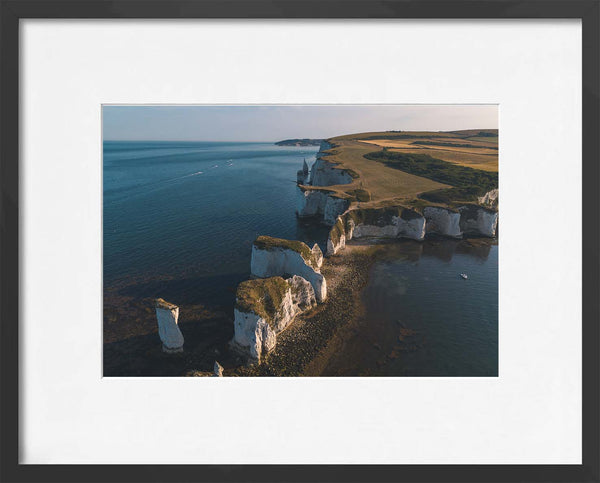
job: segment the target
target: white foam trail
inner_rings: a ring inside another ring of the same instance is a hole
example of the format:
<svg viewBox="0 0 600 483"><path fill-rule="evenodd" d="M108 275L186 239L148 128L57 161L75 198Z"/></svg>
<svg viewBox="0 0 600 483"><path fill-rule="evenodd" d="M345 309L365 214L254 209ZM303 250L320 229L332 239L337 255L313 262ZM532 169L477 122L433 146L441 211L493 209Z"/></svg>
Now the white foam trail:
<svg viewBox="0 0 600 483"><path fill-rule="evenodd" d="M193 173L183 176L179 178L174 178L173 181L179 179L181 179L197 175L202 174L203 174L203 171L200 171Z"/></svg>

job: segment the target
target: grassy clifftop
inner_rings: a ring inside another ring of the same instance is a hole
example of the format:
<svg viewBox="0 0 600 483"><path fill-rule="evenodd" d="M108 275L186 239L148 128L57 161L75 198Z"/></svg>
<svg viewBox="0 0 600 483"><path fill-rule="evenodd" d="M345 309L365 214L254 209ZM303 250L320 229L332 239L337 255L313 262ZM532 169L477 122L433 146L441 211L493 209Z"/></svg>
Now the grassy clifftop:
<svg viewBox="0 0 600 483"><path fill-rule="evenodd" d="M450 205L457 202L473 202L487 191L498 187L498 129L474 129L470 130L447 132L407 132L395 131L352 134L332 138L327 141L332 147L320 155L323 159L352 174L353 181L349 184L315 188L331 191L339 197L351 200L355 207L407 206L413 208L422 208L430 204L441 205Z"/></svg>
<svg viewBox="0 0 600 483"><path fill-rule="evenodd" d="M292 250L300 254L306 263L317 270L318 264L310 248L304 243L300 241L283 239L267 236L259 236L253 243L256 248L264 250L287 249Z"/></svg>
<svg viewBox="0 0 600 483"><path fill-rule="evenodd" d="M275 316L280 308L284 297L290 285L281 277L269 277L271 278L247 280L241 283L238 287L236 293L236 301L235 308L242 312L252 312L261 317L271 325Z"/></svg>

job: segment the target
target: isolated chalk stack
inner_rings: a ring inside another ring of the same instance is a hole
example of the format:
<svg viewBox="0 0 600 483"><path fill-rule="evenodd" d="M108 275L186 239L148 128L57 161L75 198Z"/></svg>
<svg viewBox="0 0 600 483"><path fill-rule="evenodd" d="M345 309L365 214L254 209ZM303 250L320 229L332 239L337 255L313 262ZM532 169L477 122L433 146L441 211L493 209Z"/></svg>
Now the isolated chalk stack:
<svg viewBox="0 0 600 483"><path fill-rule="evenodd" d="M171 353L183 352L184 338L178 326L179 307L160 298L156 300L156 313L158 325L159 335L162 342L162 347L164 352Z"/></svg>

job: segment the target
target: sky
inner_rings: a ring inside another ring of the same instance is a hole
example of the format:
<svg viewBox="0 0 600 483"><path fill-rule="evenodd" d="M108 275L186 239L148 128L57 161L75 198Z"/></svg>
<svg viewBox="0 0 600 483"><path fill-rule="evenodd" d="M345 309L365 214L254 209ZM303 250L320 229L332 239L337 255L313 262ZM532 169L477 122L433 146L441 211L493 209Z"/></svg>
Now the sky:
<svg viewBox="0 0 600 483"><path fill-rule="evenodd" d="M498 127L498 105L350 105L304 106L103 106L103 140L233 141L273 142L291 138L325 138L360 132L400 130L405 131L446 131L466 129L490 129Z"/></svg>

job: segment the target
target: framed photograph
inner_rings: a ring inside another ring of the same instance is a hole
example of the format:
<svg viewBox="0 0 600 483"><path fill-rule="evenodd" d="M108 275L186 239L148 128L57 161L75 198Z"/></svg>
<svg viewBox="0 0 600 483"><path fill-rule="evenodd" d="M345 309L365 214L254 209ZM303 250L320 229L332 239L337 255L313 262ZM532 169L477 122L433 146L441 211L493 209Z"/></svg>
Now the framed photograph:
<svg viewBox="0 0 600 483"><path fill-rule="evenodd" d="M389 1L188 1L44 2L11 0L1 2L1 341L1 481L599 481L599 215L599 1Z"/></svg>

